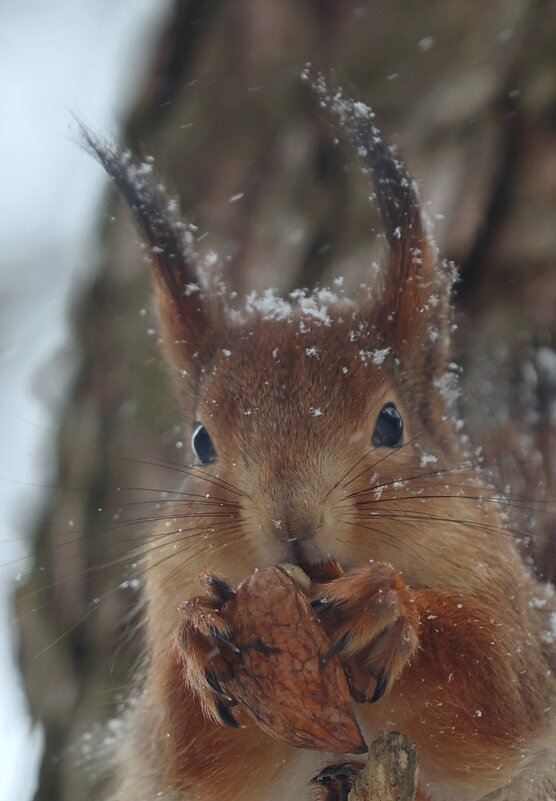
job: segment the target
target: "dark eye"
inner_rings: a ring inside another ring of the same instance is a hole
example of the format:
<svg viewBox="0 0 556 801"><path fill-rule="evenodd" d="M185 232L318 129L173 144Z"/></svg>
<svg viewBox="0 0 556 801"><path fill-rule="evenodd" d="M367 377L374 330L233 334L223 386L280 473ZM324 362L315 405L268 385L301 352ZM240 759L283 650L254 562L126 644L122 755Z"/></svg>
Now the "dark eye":
<svg viewBox="0 0 556 801"><path fill-rule="evenodd" d="M372 441L375 446L397 447L402 444L404 427L403 420L393 403L388 403L380 410L372 437Z"/></svg>
<svg viewBox="0 0 556 801"><path fill-rule="evenodd" d="M195 429L191 440L193 451L203 466L216 460L216 451L209 434L204 426L199 424Z"/></svg>

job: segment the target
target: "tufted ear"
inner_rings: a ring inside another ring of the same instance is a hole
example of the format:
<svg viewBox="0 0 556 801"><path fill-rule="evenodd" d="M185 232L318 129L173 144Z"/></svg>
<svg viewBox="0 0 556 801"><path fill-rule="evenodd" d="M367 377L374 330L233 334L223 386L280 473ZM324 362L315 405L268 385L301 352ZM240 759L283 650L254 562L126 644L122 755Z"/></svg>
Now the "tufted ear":
<svg viewBox="0 0 556 801"><path fill-rule="evenodd" d="M115 144L101 140L81 123L80 125L81 138L86 147L98 160L112 179L131 210L136 225L146 245L152 268L157 300L160 330L165 356L177 380L179 391L183 390L183 375L190 376L189 384L196 381L202 368L209 360L213 351L216 328L213 322L218 313L217 300L203 289L192 247L192 236L188 228L178 217L174 206L152 176L150 165L135 161L129 152L120 150Z"/></svg>
<svg viewBox="0 0 556 801"><path fill-rule="evenodd" d="M451 288L454 276L451 268L439 263L435 246L428 232L416 185L394 147L386 142L374 121L375 115L365 104L348 99L341 90L329 86L322 75L308 72L308 77L321 105L341 128L361 160L365 171L372 177L377 204L380 212L387 244L387 260L383 270L383 290L378 311L378 325L395 354L406 359L410 357L416 365L421 364L428 374L442 375L447 361L451 315Z"/></svg>

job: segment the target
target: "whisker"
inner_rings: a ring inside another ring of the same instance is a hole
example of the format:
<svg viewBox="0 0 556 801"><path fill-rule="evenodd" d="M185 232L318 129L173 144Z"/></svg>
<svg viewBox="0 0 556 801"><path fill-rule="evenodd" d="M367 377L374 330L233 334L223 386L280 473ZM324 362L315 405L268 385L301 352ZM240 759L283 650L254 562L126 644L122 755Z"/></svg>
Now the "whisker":
<svg viewBox="0 0 556 801"><path fill-rule="evenodd" d="M354 464L353 466L338 479L323 498L323 501L327 500L330 495L359 464L371 453L377 448L375 446L364 453Z"/></svg>
<svg viewBox="0 0 556 801"><path fill-rule="evenodd" d="M170 490L166 488L140 487L118 487L118 492L124 491L125 492L131 491L148 492L158 492L164 495L169 494L183 496L187 498L194 498L205 499L207 496L203 494L189 492L183 489L177 490ZM240 505L239 501L234 501L230 499L215 495L209 495L210 499L224 502L232 504Z"/></svg>
<svg viewBox="0 0 556 801"><path fill-rule="evenodd" d="M86 619L92 615L94 611L98 608L99 604L97 603L89 609L74 623L62 633L32 657L35 660L39 658L47 652L80 626Z"/></svg>
<svg viewBox="0 0 556 801"><path fill-rule="evenodd" d="M394 533L390 531L382 529L363 523L358 519L356 523L358 528L362 528L379 535L381 539L385 541L396 550L401 551L410 551L416 560L423 563L424 559L422 551L426 550L430 553L434 553L433 549L425 544L421 544L419 549L409 541L405 541L401 543ZM349 521L343 521L343 523L350 526L353 525L353 520ZM341 543L345 541L338 538ZM380 523L380 518L375 519Z"/></svg>
<svg viewBox="0 0 556 801"><path fill-rule="evenodd" d="M392 534L392 532L384 531L373 526L366 525L362 526L362 527L378 535L382 538L387 540L392 546L398 550L400 550L400 545ZM346 544L347 542L346 540L337 535L333 538L339 543ZM353 521L339 520L339 522L345 525L351 526Z"/></svg>
<svg viewBox="0 0 556 801"><path fill-rule="evenodd" d="M249 495L232 484L219 477L210 475L195 465L185 465L168 460L160 459L153 461L138 459L130 459L121 455L120 459L127 461L134 461L138 463L153 467L158 467L198 478L211 484L214 484L220 488L225 489L242 497L246 497L252 500Z"/></svg>
<svg viewBox="0 0 556 801"><path fill-rule="evenodd" d="M67 547L80 542L89 541L93 537L99 537L130 525L138 525L176 517L187 517L182 513L177 512L172 515L155 515L144 517L121 519L116 520L110 525L90 531L88 526L78 527L73 526L65 531L55 532L56 543L55 548ZM180 506L194 504L211 507L220 510L217 512L193 511L189 517L219 517L236 514L238 510L252 511L251 507L245 507L234 502L203 500L194 501L186 500L182 501L174 499L156 499L158 500L139 501L121 504L111 507L106 507L103 511L108 512L112 509L120 510L142 505L169 503L174 503L178 511ZM28 557L24 555L15 561L20 561ZM234 511L225 511L228 506ZM14 541L27 541L23 539Z"/></svg>
<svg viewBox="0 0 556 801"><path fill-rule="evenodd" d="M121 589L121 585L119 584L106 592L102 598L91 603L91 608L86 611L78 620L69 627L58 637L33 657L38 658L67 636L86 620L100 605L101 601L105 599ZM184 547L175 550L165 558L160 560L149 566L144 570L134 576L136 580L140 579L151 569L163 564L167 559L174 558L178 555L188 550L191 544L187 543ZM63 595L59 594L34 608L34 612L42 609L60 599ZM168 547L173 543L161 543L161 544L147 550L141 556L146 556L150 551L155 550L160 547ZM242 528L242 524L239 523L226 529L226 533L234 532L238 529ZM96 568L104 569L107 565L101 566L90 566L84 573L94 572ZM115 560L114 565L122 561L126 561L130 558L135 559L138 557L132 555L123 557L119 560ZM87 583L87 579L85 578L75 586L82 586ZM221 545L215 548L211 548L211 552L218 550ZM182 565L179 565L176 570L184 569ZM175 542L184 541L181 537ZM195 553L198 556L202 549Z"/></svg>
<svg viewBox="0 0 556 801"><path fill-rule="evenodd" d="M421 515L409 513L400 510L401 514L384 513L378 512L372 516L378 519L413 520L423 522L438 522L455 524L484 531L494 532L511 535L529 536L529 532L526 532L506 526L483 523L479 521L472 521L465 519L452 518L432 515ZM354 515L354 519L362 519L367 520L368 516L361 515L361 516Z"/></svg>
<svg viewBox="0 0 556 801"><path fill-rule="evenodd" d="M394 479L371 486L362 490L351 493L343 497L342 501L350 499L380 488L388 487L401 482L408 483L413 480L438 476L447 474L453 472L458 472L477 465L470 461L458 465L427 472L415 474L407 477Z"/></svg>
<svg viewBox="0 0 556 801"><path fill-rule="evenodd" d="M166 557L159 562L149 568L158 566L166 561L170 558L173 558L183 552L187 548L184 548ZM182 570L182 566L178 565L167 577L169 581L174 578L176 574ZM211 554L213 554L224 547L228 547L232 544L227 542L211 549ZM193 562L201 553L203 549L201 549L189 555ZM239 540L248 535L245 531L244 531ZM242 547L244 547L246 543L242 543Z"/></svg>
<svg viewBox="0 0 556 801"><path fill-rule="evenodd" d="M400 495L388 498L378 498L366 500L360 500L355 502L355 507L360 507L382 503L388 503L398 501L412 500L450 499L454 500L458 499L471 500L509 506L526 511L545 513L552 514L553 510L523 505L523 503L502 497L488 496L484 494L477 495L451 494L424 494Z"/></svg>
<svg viewBox="0 0 556 801"><path fill-rule="evenodd" d="M154 549L152 546L145 546L144 550L139 551L135 549L124 555L108 562L104 562L99 565L90 565L82 571L85 577L118 564L140 559ZM217 521L213 525L197 527L175 529L156 535L156 542L175 534L197 536L203 536L208 532L217 531L221 527L229 527L226 521ZM26 600L40 593L57 587L61 582L55 581L30 591L22 593L21 599ZM131 539L118 539L113 543L115 547L136 542L139 537ZM74 559L76 555L60 558L59 563L63 564ZM32 571L22 577L27 578L33 575ZM163 547L166 543L161 543L159 547ZM81 586L84 581L75 586ZM179 537L178 541L186 537Z"/></svg>
<svg viewBox="0 0 556 801"><path fill-rule="evenodd" d="M377 465L389 458L395 453L399 453L400 452L415 442L424 435L436 429L443 424L452 420L455 415L451 415L442 418L440 422L435 423L421 431L399 447L389 450L384 456L367 468L355 476L342 486L348 486L367 472L376 468ZM370 450L368 453L372 453L376 448Z"/></svg>
<svg viewBox="0 0 556 801"><path fill-rule="evenodd" d="M219 507L227 506L237 509L244 508L243 505L234 501L230 501L212 496L208 497L198 495L182 499L180 498L157 498L148 500L136 501L132 501L119 504L118 508L128 508L141 505L170 503L179 504L194 504ZM199 500L194 499L199 497Z"/></svg>
<svg viewBox="0 0 556 801"><path fill-rule="evenodd" d="M159 515L119 520L109 526L96 530L90 534L84 529L71 529L56 535L57 538L66 537L70 535L77 535L72 539L64 539L54 544L56 548L65 548L82 543L90 542L90 538L93 536L98 538L131 526L137 526L165 520L196 519L233 518L238 515L235 511L229 512L224 511L220 512L203 512L179 513L168 515ZM119 537L117 542L131 542L140 537L146 536L139 532L132 540L123 540ZM13 560L14 565L28 557L23 556ZM5 562L6 565L12 564L12 562Z"/></svg>

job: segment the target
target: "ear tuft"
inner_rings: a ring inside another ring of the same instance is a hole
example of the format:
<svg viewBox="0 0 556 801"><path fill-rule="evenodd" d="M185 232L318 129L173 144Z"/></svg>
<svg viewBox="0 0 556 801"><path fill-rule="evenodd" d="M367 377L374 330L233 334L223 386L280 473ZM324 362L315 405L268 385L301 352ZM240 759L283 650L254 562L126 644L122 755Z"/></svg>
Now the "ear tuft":
<svg viewBox="0 0 556 801"><path fill-rule="evenodd" d="M120 149L115 143L103 140L79 121L79 132L81 143L99 161L113 181L129 207L139 232L147 247L152 266L157 294L160 325L166 355L171 366L180 369L193 366L197 368L207 359L210 346L209 304L201 285L193 248L193 237L190 228L178 216L177 204L169 199L152 174L152 163L148 161L142 163L133 157L129 151Z"/></svg>
<svg viewBox="0 0 556 801"><path fill-rule="evenodd" d="M417 187L404 162L393 146L386 141L376 121L374 112L363 103L349 99L338 86L330 85L323 75L307 66L301 76L308 82L319 103L352 146L363 165L364 171L371 175L388 246L388 260L383 272L384 286L379 317L379 326L394 351L401 357L411 358L413 364L428 364L434 374L443 374L448 351L451 310L450 302L453 273L438 262L436 247L429 234Z"/></svg>
<svg viewBox="0 0 556 801"><path fill-rule="evenodd" d="M416 184L393 145L385 140L376 122L376 115L366 104L348 98L339 87L329 85L322 74L315 72L308 65L302 74L303 80L308 80L320 104L341 127L348 137L364 166L371 174L375 186L377 202L380 210L389 247L396 252L419 246L427 239Z"/></svg>
<svg viewBox="0 0 556 801"><path fill-rule="evenodd" d="M80 122L80 138L86 149L94 155L112 179L129 207L142 237L149 248L152 264L177 300L183 293L187 283L197 284L195 259L192 249L192 234L186 225L177 217L176 210L159 185L154 182L152 174L152 165L149 161L141 162L134 158L128 150L122 150L114 142L104 141Z"/></svg>

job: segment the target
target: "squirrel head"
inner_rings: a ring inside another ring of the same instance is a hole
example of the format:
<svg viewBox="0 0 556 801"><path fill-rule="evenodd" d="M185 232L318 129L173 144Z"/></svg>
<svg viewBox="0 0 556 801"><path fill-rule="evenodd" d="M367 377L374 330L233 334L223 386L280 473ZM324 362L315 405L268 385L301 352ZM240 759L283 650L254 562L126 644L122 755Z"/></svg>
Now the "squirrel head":
<svg viewBox="0 0 556 801"><path fill-rule="evenodd" d="M233 527L238 536L236 551L232 537L221 555L221 569L241 549L246 571L282 560L297 561L310 572L331 559L349 567L368 559L391 561L417 582L427 583L432 553L446 561L445 572L454 571L454 549L480 534L471 527L477 513L461 489L470 481L456 425L446 404L456 379L449 364L452 268L440 262L427 228L416 185L396 151L384 139L369 108L328 87L322 76L307 76L321 106L353 146L364 170L372 179L388 250L381 270L368 278L359 298L348 299L341 290L297 291L282 299L272 291L248 297L243 309L233 309L224 289L205 279L195 260L191 233L175 214L161 190L138 162L84 130L84 138L127 200L151 257L163 347L191 434L198 484L234 505ZM215 483L203 486L203 474Z"/></svg>

